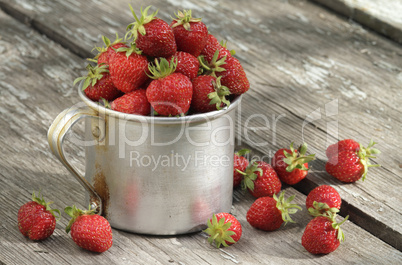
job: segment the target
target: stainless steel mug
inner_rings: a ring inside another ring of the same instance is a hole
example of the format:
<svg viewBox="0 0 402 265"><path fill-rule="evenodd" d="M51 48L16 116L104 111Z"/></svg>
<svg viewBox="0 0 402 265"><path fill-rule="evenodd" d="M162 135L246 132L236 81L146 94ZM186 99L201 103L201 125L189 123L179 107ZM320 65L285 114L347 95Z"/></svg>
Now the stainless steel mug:
<svg viewBox="0 0 402 265"><path fill-rule="evenodd" d="M49 128L48 139L51 150L84 187L87 192L87 201L108 219L112 227L136 233L160 235L170 235L187 233L201 230L213 213L230 211L232 206L233 174L233 161L235 134L235 114L242 97L235 99L228 108L207 113L176 117L142 116L117 112L106 108L88 99L79 86L78 92L82 102L60 113ZM76 141L85 146L85 178L67 161L63 147L63 141L67 132L81 118L85 118L85 130L83 140L77 138Z"/></svg>

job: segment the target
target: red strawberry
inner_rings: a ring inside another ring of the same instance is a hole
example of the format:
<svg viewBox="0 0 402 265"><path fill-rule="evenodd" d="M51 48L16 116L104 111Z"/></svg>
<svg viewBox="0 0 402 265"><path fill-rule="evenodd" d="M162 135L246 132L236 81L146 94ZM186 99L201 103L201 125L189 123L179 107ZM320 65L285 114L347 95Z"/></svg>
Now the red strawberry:
<svg viewBox="0 0 402 265"><path fill-rule="evenodd" d="M112 233L111 227L108 221L103 217L99 215L95 214L93 210L83 211L74 207L66 207L64 211L72 218L66 228L66 232L69 233L71 230L71 236L74 242L80 247L90 251L97 252L104 252L111 247L113 242Z"/></svg>
<svg viewBox="0 0 402 265"><path fill-rule="evenodd" d="M332 212L338 212L341 206L341 198L338 192L333 187L326 185L322 185L313 189L308 195L306 199L306 207L312 216L317 216L332 208Z"/></svg>
<svg viewBox="0 0 402 265"><path fill-rule="evenodd" d="M192 80L197 76L199 68L199 62L197 58L190 54L185 52L178 51L172 56L167 59L171 63L172 59L177 60L176 73L181 73L186 76L191 80Z"/></svg>
<svg viewBox="0 0 402 265"><path fill-rule="evenodd" d="M343 223L348 219L348 215L341 223L336 223L335 218L336 214L329 213L329 216L320 216L316 217L308 223L302 236L301 241L304 248L309 252L313 254L327 254L336 250L339 246L341 241L344 241L344 234L339 226Z"/></svg>
<svg viewBox="0 0 402 265"><path fill-rule="evenodd" d="M233 187L236 187L240 185L243 178L243 175L239 172L245 172L245 171L249 164L249 162L246 157L243 156L247 154L251 151L247 149L242 149L234 154L234 162L233 181Z"/></svg>
<svg viewBox="0 0 402 265"><path fill-rule="evenodd" d="M172 21L170 25L172 27L176 42L178 51L183 51L191 54L196 57L198 57L206 44L208 36L208 30L205 24L201 22L202 18L192 18L192 10L184 11L178 11L177 18Z"/></svg>
<svg viewBox="0 0 402 265"><path fill-rule="evenodd" d="M161 58L160 63L155 59L155 65L149 67L153 80L147 88L146 93L148 100L154 109L159 115L166 116L170 116L183 115L189 110L193 92L192 83L188 77L180 73L174 73L176 65L174 62L169 63L165 58Z"/></svg>
<svg viewBox="0 0 402 265"><path fill-rule="evenodd" d="M144 89L139 89L128 93L114 100L111 104L111 109L117 111L125 113L133 114L142 115L146 116L150 114L151 107L147 99L146 94L146 90Z"/></svg>
<svg viewBox="0 0 402 265"><path fill-rule="evenodd" d="M211 62L214 55L217 50L219 51L218 54L217 60L219 60L226 56L227 57L229 57L234 54L234 51L229 51L224 45L220 44L216 38L211 34L208 34L208 36L206 44L203 49L201 53L209 64Z"/></svg>
<svg viewBox="0 0 402 265"><path fill-rule="evenodd" d="M360 144L354 140L350 139L346 139L339 141L336 143L329 146L328 147L326 151L326 156L329 158L338 153L342 151L346 151L347 150L355 152L359 151L360 147Z"/></svg>
<svg viewBox="0 0 402 265"><path fill-rule="evenodd" d="M206 75L200 75L193 79L192 83L193 85L193 94L192 98L191 107L192 111L196 113L203 113L216 110L220 110L224 105L229 106L230 102L226 98L230 93L227 87L221 85L220 78L216 78L212 76Z"/></svg>
<svg viewBox="0 0 402 265"><path fill-rule="evenodd" d="M153 57L168 57L174 54L177 50L176 42L175 41L175 37L171 28L168 23L167 23L161 19L156 17L158 10L148 16L148 11L151 6L146 7L143 11L141 7L141 16L139 19L136 15L131 5L129 5L133 15L136 21L128 25L127 29L128 29L126 36L130 35L133 37L138 49L142 50L145 55Z"/></svg>
<svg viewBox="0 0 402 265"><path fill-rule="evenodd" d="M217 49L211 61L212 62L207 62L204 58L200 57L200 63L202 67L204 74L209 74L213 75L217 77L221 77L221 84L229 88L230 93L236 95L240 95L248 91L250 85L245 72L242 66L239 61L235 58L231 56L226 56L218 60L219 52Z"/></svg>
<svg viewBox="0 0 402 265"><path fill-rule="evenodd" d="M360 144L359 151L345 150L331 156L326 164L326 171L331 175L343 182L354 182L360 179L361 177L364 182L369 167L374 167L380 165L373 165L369 163L369 158L375 158L374 154L379 154L380 151L371 147L376 143L371 140L369 146L365 148Z"/></svg>
<svg viewBox="0 0 402 265"><path fill-rule="evenodd" d="M116 40L112 43L109 41L111 40L104 36L102 36L102 39L106 47L95 47L95 48L98 52L98 53L95 58L95 61L96 59L98 65L107 64L108 66L109 62L109 59L111 54L115 53L115 51L119 48L128 48L128 47L124 42L123 43L121 38L119 38L117 32L116 35Z"/></svg>
<svg viewBox="0 0 402 265"><path fill-rule="evenodd" d="M278 198L275 194L271 197L267 196L258 198L251 206L248 211L246 215L247 221L254 227L266 231L272 231L278 229L285 221L285 225L289 222L295 223L294 222L289 215L297 212L297 208L301 210L301 207L296 204L289 203L294 199L294 195L290 197L285 201L284 196L284 192L282 192Z"/></svg>
<svg viewBox="0 0 402 265"><path fill-rule="evenodd" d="M18 214L18 227L21 233L32 240L42 240L47 238L53 234L56 224L55 211L60 217L60 211L56 209L51 209L49 205L53 202L46 203L42 195L42 198L36 197L34 192L32 195L32 201L29 202L20 207Z"/></svg>
<svg viewBox="0 0 402 265"><path fill-rule="evenodd" d="M222 76L221 84L228 87L230 92L235 95L239 95L244 93L248 91L250 85L245 72L237 58L231 57L226 57L225 64L221 66L226 70L224 71L216 73L217 77Z"/></svg>
<svg viewBox="0 0 402 265"><path fill-rule="evenodd" d="M148 61L146 57L142 55L140 51L133 44L131 48L125 48L123 47L116 50L116 52L111 54L109 58L109 69L112 80L117 89L125 93L128 93L137 89L144 83L148 80Z"/></svg>
<svg viewBox="0 0 402 265"><path fill-rule="evenodd" d="M103 99L108 100L113 100L118 97L123 93L117 89L114 85L112 81L111 77L109 73L108 67L106 64L98 65L94 67L89 64L87 67L88 72L87 76L80 77L74 80L74 86L78 82L84 80L82 87L83 92L84 91L88 98L96 102L103 98Z"/></svg>
<svg viewBox="0 0 402 265"><path fill-rule="evenodd" d="M262 161L257 162L251 161L245 172L243 173L242 189L248 189L251 194L255 197L263 197L268 196L272 197L276 193L280 192L281 188L281 183L275 171L270 164Z"/></svg>
<svg viewBox="0 0 402 265"><path fill-rule="evenodd" d="M204 230L209 236L208 240L211 244L215 241L216 246L218 249L221 245L226 247L237 242L241 238L242 232L242 227L239 221L232 215L228 213L218 213L217 215L213 214L213 218L209 220L207 224L208 228Z"/></svg>
<svg viewBox="0 0 402 265"><path fill-rule="evenodd" d="M275 154L272 159L272 165L281 181L289 185L293 185L299 182L307 176L308 170L308 163L316 158L314 154L306 156L307 146L305 142L297 151L293 147L293 141L290 145L290 149L279 149Z"/></svg>

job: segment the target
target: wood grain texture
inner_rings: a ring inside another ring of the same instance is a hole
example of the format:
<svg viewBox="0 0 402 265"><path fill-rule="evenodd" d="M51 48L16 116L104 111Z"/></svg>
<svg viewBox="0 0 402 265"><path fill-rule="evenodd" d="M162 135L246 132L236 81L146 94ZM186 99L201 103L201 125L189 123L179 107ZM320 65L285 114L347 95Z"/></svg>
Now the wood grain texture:
<svg viewBox="0 0 402 265"><path fill-rule="evenodd" d="M306 141L319 158L312 164L313 168L307 179L294 188L286 188L288 194L296 194L298 203L303 205L306 193L316 185L330 184L340 192L344 202L343 215L350 214L353 222L346 222L344 229L348 240L331 255L315 257L308 254L300 244L302 232L309 219L305 209L295 216L298 225L290 225L272 233L265 233L251 228L245 219L245 214L253 199L250 195L235 191L233 212L244 226L244 234L240 243L223 250L217 250L208 245L202 233L176 237L162 237L142 236L114 230L114 246L106 253L98 255L78 249L63 229L68 221L65 215L58 224L54 236L43 242L32 242L22 237L16 226L16 213L20 205L28 201L33 190L42 189L46 197L55 201L54 205L62 210L66 205L79 204L84 201L84 190L50 153L46 139L46 132L54 117L62 110L78 102L78 97L71 83L85 68L84 59L103 34L113 37L115 30L123 35L125 27L132 20L126 1L116 1L115 7L107 7L104 1L90 1L83 3L75 1L39 1L33 5L31 1L0 1L0 6L29 25L25 25L0 12L0 101L1 151L0 156L0 200L11 204L0 203L0 261L8 264L57 263L141 264L145 263L166 264L184 264L281 263L314 264L362 263L366 264L391 263L401 259L401 216L399 191L401 187L400 105L402 77L401 52L400 46L363 29L358 25L341 19L306 1L258 1L244 9L245 1L131 1L134 7L151 4L160 9L160 16L167 20L177 9L192 8L195 15L203 17L211 32L220 38L229 40L229 48L236 50L252 84L252 89L245 95L238 118L237 143L239 147L244 145L252 148L254 156L268 160L276 149L287 145L292 141L299 143ZM377 160L383 167L372 169L366 181L345 185L328 176L324 171L325 147L337 138L352 138L367 143L373 136L383 153ZM81 166L84 151L78 146L71 145L73 165ZM216 21L212 7L223 12L223 21ZM119 17L110 18L120 10Z"/></svg>
<svg viewBox="0 0 402 265"><path fill-rule="evenodd" d="M402 13L402 1L398 0L389 0L387 1L375 0L312 0L323 5L349 18L354 20L363 25L401 44L402 44L402 22L400 14Z"/></svg>

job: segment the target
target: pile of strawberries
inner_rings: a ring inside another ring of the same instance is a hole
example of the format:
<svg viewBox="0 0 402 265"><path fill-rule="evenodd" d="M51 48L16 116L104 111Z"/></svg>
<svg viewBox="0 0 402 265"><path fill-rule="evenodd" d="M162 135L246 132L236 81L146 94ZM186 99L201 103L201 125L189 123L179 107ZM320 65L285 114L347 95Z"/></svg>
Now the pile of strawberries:
<svg viewBox="0 0 402 265"><path fill-rule="evenodd" d="M256 199L247 212L246 219L252 227L266 231L272 231L280 228L283 223L294 222L289 215L302 209L297 205L291 203L295 196L294 195L285 200L283 191L281 194L282 182L290 185L294 185L306 177L308 170L308 163L314 159L315 155L306 155L308 145L304 144L295 150L291 142L290 149L282 148L275 153L270 164L263 161L249 161L245 156L250 152L244 149L234 154L233 186L236 187L241 185L242 189L249 191ZM347 220L347 216L338 224L336 218L341 206L341 198L339 194L332 186L323 185L311 190L306 199L306 207L310 215L315 217L307 225L301 239L302 244L306 250L313 254L327 254L337 249L344 237L340 225ZM346 183L354 182L360 179L364 180L369 167L380 166L370 164L369 159L374 157L381 152L373 147L376 143L371 140L367 148L351 139L346 139L329 146L326 151L327 158L326 171L339 180ZM241 224L236 218L228 213L220 213L213 216L208 222L208 227L205 231L209 236L209 242L215 242L217 247L229 245L239 241L242 231Z"/></svg>
<svg viewBox="0 0 402 265"><path fill-rule="evenodd" d="M205 24L198 18L193 18L191 10L178 12L173 20L169 24L156 16L158 11L148 15L150 6L142 10L139 18L130 5L135 21L128 25L124 41L116 35L116 39L113 43L107 37L102 37L106 47L97 47L98 54L91 60L95 65L88 64L88 75L75 79L74 84L83 80L82 88L87 96L94 101L104 101L106 106L116 111L132 114L142 115L179 116L218 110L230 105L231 100L248 91L250 85L245 72L238 59L233 56L234 52L227 49L225 43L220 43L213 35L209 33Z"/></svg>

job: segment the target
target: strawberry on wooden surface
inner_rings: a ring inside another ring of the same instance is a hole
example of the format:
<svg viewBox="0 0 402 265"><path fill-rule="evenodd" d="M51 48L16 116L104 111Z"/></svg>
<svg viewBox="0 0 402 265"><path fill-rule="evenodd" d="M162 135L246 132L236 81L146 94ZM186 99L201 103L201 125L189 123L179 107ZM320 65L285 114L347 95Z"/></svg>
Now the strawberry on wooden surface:
<svg viewBox="0 0 402 265"><path fill-rule="evenodd" d="M87 250L95 252L104 252L110 248L113 243L113 239L112 230L110 225L108 221L103 217L99 215L95 214L93 210L89 210L85 211L79 209L74 206L72 207L66 207L64 211L72 218L66 228L66 232L69 233L71 230L71 236L74 242L80 247Z"/></svg>
<svg viewBox="0 0 402 265"><path fill-rule="evenodd" d="M341 206L342 201L340 196L336 189L330 186L326 185L321 185L311 190L306 198L306 207L311 215L316 216L325 212L333 208L339 210ZM333 213L338 211L335 211L332 209Z"/></svg>
<svg viewBox="0 0 402 265"><path fill-rule="evenodd" d="M243 190L248 189L251 194L255 197L263 197L268 196L272 197L276 193L280 192L282 186L281 182L272 166L264 161L251 161L245 171L241 173L243 175L243 179L241 184Z"/></svg>
<svg viewBox="0 0 402 265"><path fill-rule="evenodd" d="M301 207L296 204L291 204L291 202L294 198L294 195L285 200L284 197L285 192L283 191L278 198L274 193L273 197L266 196L256 199L247 212L246 217L251 226L266 231L272 231L278 229L285 221L285 225L289 222L294 223L290 216L290 214L296 213L298 209L302 211Z"/></svg>
<svg viewBox="0 0 402 265"><path fill-rule="evenodd" d="M208 30L205 24L201 20L201 18L192 18L192 10L185 10L183 11L179 11L176 15L177 18L172 21L170 25L172 27L176 42L178 50L186 52L191 54L196 57L198 57L206 44L208 36Z"/></svg>
<svg viewBox="0 0 402 265"><path fill-rule="evenodd" d="M83 80L82 89L85 93L88 98L96 102L102 99L113 100L118 97L122 95L122 92L116 88L112 80L109 72L108 65L105 64L93 66L88 63L87 68L88 72L86 76L80 77L74 80L74 86L78 82Z"/></svg>
<svg viewBox="0 0 402 265"><path fill-rule="evenodd" d="M128 31L126 35L127 39L133 38L133 40L136 44L138 49L142 50L145 55L153 57L168 57L176 53L177 47L174 35L172 29L168 23L161 19L156 17L158 10L154 12L150 15L148 15L148 11L151 6L146 7L145 10L141 9L141 16L142 17L138 18L133 9L131 5L129 5L132 13L136 21L128 25L127 29Z"/></svg>
<svg viewBox="0 0 402 265"><path fill-rule="evenodd" d="M360 144L354 140L352 139L343 139L345 140L341 140L336 143L329 146L328 147L326 150L326 155L329 159L330 158L338 153L342 151L351 151L355 152L359 151L360 147Z"/></svg>
<svg viewBox="0 0 402 265"><path fill-rule="evenodd" d="M56 209L51 209L49 205L53 202L47 202L43 199L43 195L41 198L35 196L35 192L32 195L32 201L28 202L20 207L18 213L18 227L20 232L25 236L32 240L43 240L49 237L53 234L56 224L55 211L60 217L60 211Z"/></svg>
<svg viewBox="0 0 402 265"><path fill-rule="evenodd" d="M151 73L151 78L154 79L147 88L146 93L148 100L158 115L167 116L171 116L184 115L189 110L193 92L193 87L189 78L181 73L175 73L176 63L171 61L170 64L164 57L159 60L155 59L155 64L149 66L149 70Z"/></svg>
<svg viewBox="0 0 402 265"><path fill-rule="evenodd" d="M336 213L326 212L326 214L316 217L308 223L302 235L301 242L304 248L309 252L313 254L327 254L332 252L336 250L339 246L341 241L344 241L344 234L340 227L349 217L348 215L342 222L338 223L335 221Z"/></svg>
<svg viewBox="0 0 402 265"><path fill-rule="evenodd" d="M354 182L360 179L365 180L369 167L377 167L381 165L375 164L371 164L369 160L371 158L377 158L373 155L377 154L381 154L379 150L375 148L371 148L376 144L372 139L367 148L364 147L360 144L358 151L348 149L344 150L341 149L338 153L333 154L329 159L325 166L327 172L339 180L347 183Z"/></svg>
<svg viewBox="0 0 402 265"><path fill-rule="evenodd" d="M308 162L309 162L315 159L315 155L306 155L307 149L307 144L305 143L296 150L293 146L293 141L290 145L290 149L283 148L278 150L275 154L272 159L272 165L281 181L289 185L293 185L299 182L307 176L308 170Z"/></svg>
<svg viewBox="0 0 402 265"><path fill-rule="evenodd" d="M208 228L203 231L209 235L208 242L211 244L215 242L215 246L218 248L222 246L226 247L235 243L239 241L241 237L242 233L242 227L239 221L232 215L228 213L222 212L223 213L213 214L212 218L207 222Z"/></svg>
<svg viewBox="0 0 402 265"><path fill-rule="evenodd" d="M203 113L216 110L220 110L225 106L229 106L231 102L225 98L230 94L230 93L227 87L221 85L220 79L213 76L205 75L200 75L192 80L193 88L193 93L191 105L191 110L195 113Z"/></svg>

